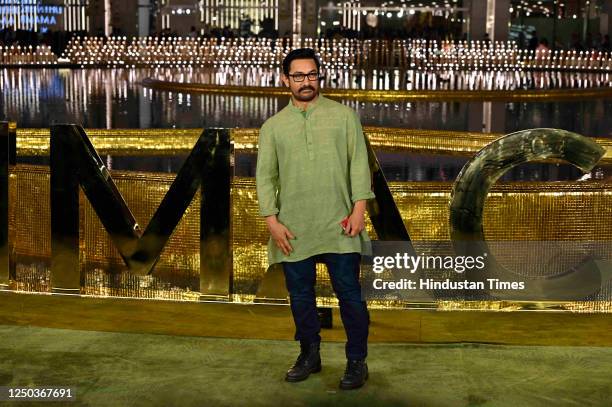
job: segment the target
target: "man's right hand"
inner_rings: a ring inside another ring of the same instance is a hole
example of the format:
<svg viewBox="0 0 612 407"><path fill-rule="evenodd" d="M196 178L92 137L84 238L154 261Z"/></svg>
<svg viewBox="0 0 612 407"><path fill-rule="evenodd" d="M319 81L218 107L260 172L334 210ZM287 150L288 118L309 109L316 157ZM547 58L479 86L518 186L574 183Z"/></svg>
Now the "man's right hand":
<svg viewBox="0 0 612 407"><path fill-rule="evenodd" d="M285 255L289 255L289 254L293 249L289 242L289 239L294 239L295 237L289 230L286 226L279 222L275 214L270 216L266 217L266 222L267 222L270 233L278 248L282 250Z"/></svg>

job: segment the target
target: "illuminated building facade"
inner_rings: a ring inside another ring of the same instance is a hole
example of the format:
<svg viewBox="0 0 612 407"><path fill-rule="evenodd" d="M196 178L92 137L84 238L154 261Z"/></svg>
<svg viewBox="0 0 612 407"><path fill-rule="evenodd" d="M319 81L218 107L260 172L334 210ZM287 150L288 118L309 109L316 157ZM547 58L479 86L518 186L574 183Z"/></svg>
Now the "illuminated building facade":
<svg viewBox="0 0 612 407"><path fill-rule="evenodd" d="M15 30L24 30L44 33L50 30L55 31L89 31L90 25L88 12L89 0L0 0L0 29L11 28Z"/></svg>

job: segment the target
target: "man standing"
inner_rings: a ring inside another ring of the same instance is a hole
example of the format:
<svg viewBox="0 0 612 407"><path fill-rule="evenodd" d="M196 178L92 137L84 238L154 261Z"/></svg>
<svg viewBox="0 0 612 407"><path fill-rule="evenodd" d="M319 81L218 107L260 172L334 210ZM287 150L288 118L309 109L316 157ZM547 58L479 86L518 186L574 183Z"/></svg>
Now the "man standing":
<svg viewBox="0 0 612 407"><path fill-rule="evenodd" d="M256 176L260 215L265 217L271 236L268 243L268 264L282 263L296 330L295 339L300 341L301 351L295 363L286 374L286 380L292 382L304 380L311 374L322 370L319 349L321 339L314 288L316 277L315 263L322 262L326 264L334 290L339 300L340 311L347 337L345 349L347 360L346 370L340 381L340 388L350 389L362 386L368 376L366 360L369 319L366 304L362 299L359 278L361 254L371 254L371 243L363 224L367 199L374 199L365 141L359 118L353 110L319 94L320 62L312 49L305 48L291 51L284 59L282 81L291 91L291 99L288 105L264 123L260 130Z"/></svg>

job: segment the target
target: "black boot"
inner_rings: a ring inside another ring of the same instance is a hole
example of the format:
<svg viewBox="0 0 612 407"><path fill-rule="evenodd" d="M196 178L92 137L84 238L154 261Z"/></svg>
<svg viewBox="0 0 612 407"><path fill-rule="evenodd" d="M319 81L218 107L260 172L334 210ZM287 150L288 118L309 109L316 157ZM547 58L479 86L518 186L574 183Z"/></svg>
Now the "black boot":
<svg viewBox="0 0 612 407"><path fill-rule="evenodd" d="M340 389L354 389L363 386L368 377L368 368L365 359L361 360L347 360L347 363L344 375L341 379L340 384Z"/></svg>
<svg viewBox="0 0 612 407"><path fill-rule="evenodd" d="M288 371L284 380L291 382L298 382L307 379L311 373L321 372L321 362L319 350L319 343L317 342L301 348L301 351L295 363Z"/></svg>

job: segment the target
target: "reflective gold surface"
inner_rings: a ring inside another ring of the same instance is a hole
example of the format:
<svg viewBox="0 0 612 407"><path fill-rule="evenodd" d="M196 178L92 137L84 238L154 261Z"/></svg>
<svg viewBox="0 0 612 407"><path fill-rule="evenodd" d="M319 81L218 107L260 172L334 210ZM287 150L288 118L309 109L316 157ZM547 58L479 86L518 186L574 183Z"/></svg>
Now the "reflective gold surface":
<svg viewBox="0 0 612 407"><path fill-rule="evenodd" d="M193 147L203 129L115 129L110 130L102 129L86 129L86 132L91 139L92 143L99 154L160 155L174 155L178 153L188 153ZM49 154L50 133L48 128L32 129L17 128L17 155L33 156Z"/></svg>
<svg viewBox="0 0 612 407"><path fill-rule="evenodd" d="M503 135L496 133L484 133L378 127L365 126L364 130L373 148L384 150L471 156L489 143ZM85 129L99 154L132 155L152 155L163 156L189 153L201 132L201 129ZM19 155L33 156L49 154L49 129L17 129L17 151ZM235 148L242 150L256 150L259 129L232 129L231 133ZM607 150L601 162L612 162L612 138L594 138L596 142Z"/></svg>

